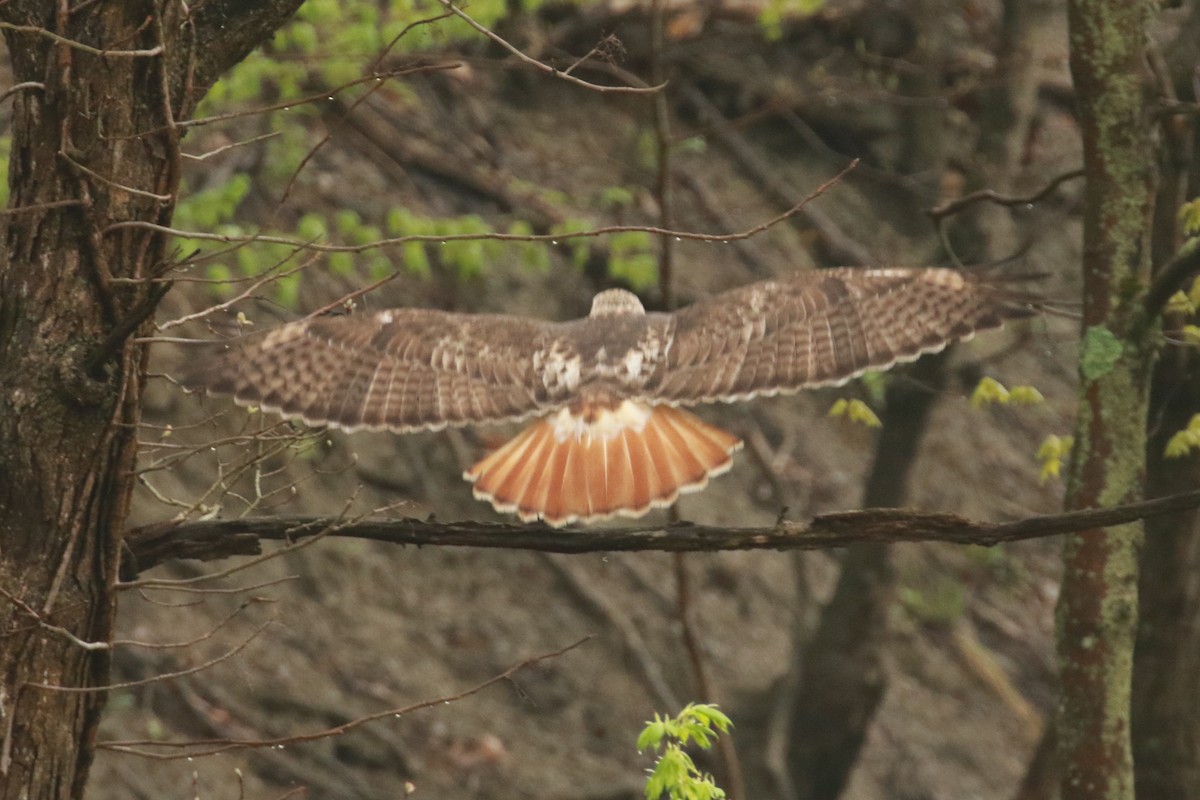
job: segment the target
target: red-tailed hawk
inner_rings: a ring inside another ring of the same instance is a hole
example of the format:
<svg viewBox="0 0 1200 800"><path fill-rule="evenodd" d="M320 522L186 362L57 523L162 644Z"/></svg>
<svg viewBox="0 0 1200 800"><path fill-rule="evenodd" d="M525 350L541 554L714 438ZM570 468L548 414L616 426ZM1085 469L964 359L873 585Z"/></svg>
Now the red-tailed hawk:
<svg viewBox="0 0 1200 800"><path fill-rule="evenodd" d="M194 368L185 383L313 425L406 432L477 423L538 419L464 473L476 497L525 520L541 519L554 526L618 515L635 517L703 487L711 477L727 471L742 441L679 407L701 403L728 402L844 382L868 370L884 369L1036 311L1030 298L995 281L951 269L841 268L806 272L729 291L672 313L647 313L635 295L619 288L598 293L586 318L560 323L503 315L472 315L420 309L399 309L298 321L237 342L224 352Z"/></svg>

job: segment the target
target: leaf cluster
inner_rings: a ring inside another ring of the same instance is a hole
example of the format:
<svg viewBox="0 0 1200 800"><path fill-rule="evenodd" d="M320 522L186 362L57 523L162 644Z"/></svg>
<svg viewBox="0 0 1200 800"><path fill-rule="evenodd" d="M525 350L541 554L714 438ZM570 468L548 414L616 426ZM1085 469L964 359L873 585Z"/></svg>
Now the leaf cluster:
<svg viewBox="0 0 1200 800"><path fill-rule="evenodd" d="M1062 465L1069 456L1074 443L1074 438L1070 436L1062 437L1052 434L1044 439L1036 454L1037 460L1041 463L1040 478L1042 482L1060 475Z"/></svg>
<svg viewBox="0 0 1200 800"><path fill-rule="evenodd" d="M1200 413L1192 416L1187 426L1171 436L1165 448L1164 454L1168 459L1181 458L1188 455L1194 450L1200 447Z"/></svg>
<svg viewBox="0 0 1200 800"><path fill-rule="evenodd" d="M711 775L701 772L683 748L690 743L709 750L719 733L726 733L732 726L731 720L713 704L688 704L676 717L671 718L658 715L648 722L636 741L639 752L650 750L662 750L648 778L644 791L646 800L658 800L665 797L671 800L721 800L727 796L716 784Z"/></svg>
<svg viewBox="0 0 1200 800"><path fill-rule="evenodd" d="M991 404L1006 405L1035 405L1043 403L1045 398L1035 387L1027 385L1019 385L1009 389L995 379L988 377L984 377L979 382L974 390L970 399L971 405L976 408Z"/></svg>
<svg viewBox="0 0 1200 800"><path fill-rule="evenodd" d="M871 408L863 400L841 398L836 400L827 413L828 417L842 417L853 423L863 424L871 428L881 427L881 421Z"/></svg>

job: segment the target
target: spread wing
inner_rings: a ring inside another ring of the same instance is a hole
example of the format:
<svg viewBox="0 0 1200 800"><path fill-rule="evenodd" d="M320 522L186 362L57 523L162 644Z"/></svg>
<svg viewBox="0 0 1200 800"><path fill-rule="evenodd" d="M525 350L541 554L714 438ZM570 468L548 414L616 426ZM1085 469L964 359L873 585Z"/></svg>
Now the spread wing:
<svg viewBox="0 0 1200 800"><path fill-rule="evenodd" d="M330 424L346 429L436 430L448 425L516 419L559 405L569 390L549 376L534 371L534 355L554 345L557 324L511 316L462 314L420 309L400 309L337 317L322 317L286 324L258 337L249 336L232 343L225 351L187 367L182 382L188 386L232 396L240 405L255 405L313 425Z"/></svg>
<svg viewBox="0 0 1200 800"><path fill-rule="evenodd" d="M727 292L676 312L671 348L647 382L646 397L681 404L738 400L825 385L838 385L868 370L880 370L942 349L952 341L969 339L978 331L999 327L1007 319L1037 314L1037 305L1030 297L988 277L944 268L904 269L840 268L799 273L783 280L762 282Z"/></svg>

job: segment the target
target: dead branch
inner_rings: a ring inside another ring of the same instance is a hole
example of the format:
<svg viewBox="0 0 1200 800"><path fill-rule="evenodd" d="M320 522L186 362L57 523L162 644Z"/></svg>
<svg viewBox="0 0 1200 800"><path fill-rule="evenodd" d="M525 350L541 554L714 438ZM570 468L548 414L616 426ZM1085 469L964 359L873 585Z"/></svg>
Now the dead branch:
<svg viewBox="0 0 1200 800"><path fill-rule="evenodd" d="M494 32L474 19L448 0L437 0L445 9L461 19L478 32L506 50L523 63L527 64L544 73L590 90L602 93L652 93L662 90L665 84L654 86L606 86L591 83L575 77L567 72L561 71L527 55Z"/></svg>
<svg viewBox="0 0 1200 800"><path fill-rule="evenodd" d="M1002 194L990 189L975 191L931 209L927 213L935 221L939 221L948 216L958 213L970 205L981 202L988 202L1007 207L1030 206L1044 199L1056 190L1061 184L1084 175L1084 169L1078 168L1058 175L1037 191L1028 195L1015 196Z"/></svg>
<svg viewBox="0 0 1200 800"><path fill-rule="evenodd" d="M161 523L131 530L124 540L135 562L129 566L139 572L178 558L210 560L238 555L259 555L263 540L292 542L324 532L330 537L348 537L402 544L512 549L575 554L624 551L709 552L729 550L805 550L838 548L861 542L937 541L985 546L1107 527L1200 507L1200 490L1125 505L1037 516L1005 523L976 522L953 514L903 509L874 509L821 515L806 523L785 521L765 527L725 527L686 522L663 526L557 529L540 524L511 524L470 521L444 523L431 519L366 519L347 523L327 518L277 516L245 519Z"/></svg>

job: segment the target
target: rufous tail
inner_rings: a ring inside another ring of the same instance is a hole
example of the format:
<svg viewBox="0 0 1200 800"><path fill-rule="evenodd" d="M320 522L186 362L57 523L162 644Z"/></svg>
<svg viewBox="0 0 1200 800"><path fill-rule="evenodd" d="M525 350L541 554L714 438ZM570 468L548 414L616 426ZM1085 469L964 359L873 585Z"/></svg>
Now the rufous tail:
<svg viewBox="0 0 1200 800"><path fill-rule="evenodd" d="M740 439L680 409L663 405L651 407L625 400L617 408L576 413L566 409L533 424L464 473L464 478L474 483L474 497L489 501L501 513L515 513L524 521L540 519L553 526L620 515L638 518L652 508L670 506L680 494L700 490L710 478L730 469L733 453L743 445Z"/></svg>

